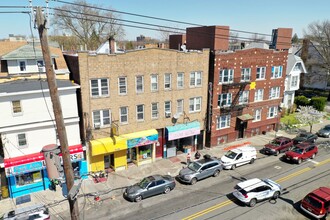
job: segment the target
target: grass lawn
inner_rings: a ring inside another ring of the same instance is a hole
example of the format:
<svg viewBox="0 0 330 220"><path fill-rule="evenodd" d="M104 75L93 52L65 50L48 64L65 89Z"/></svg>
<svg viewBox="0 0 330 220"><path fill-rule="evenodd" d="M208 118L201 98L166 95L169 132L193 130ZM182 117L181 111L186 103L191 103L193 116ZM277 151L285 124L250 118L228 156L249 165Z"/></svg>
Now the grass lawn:
<svg viewBox="0 0 330 220"><path fill-rule="evenodd" d="M300 123L295 117L295 113L288 115L286 115L280 119L280 123L281 122L285 124L292 124L290 125L296 124L300 124Z"/></svg>

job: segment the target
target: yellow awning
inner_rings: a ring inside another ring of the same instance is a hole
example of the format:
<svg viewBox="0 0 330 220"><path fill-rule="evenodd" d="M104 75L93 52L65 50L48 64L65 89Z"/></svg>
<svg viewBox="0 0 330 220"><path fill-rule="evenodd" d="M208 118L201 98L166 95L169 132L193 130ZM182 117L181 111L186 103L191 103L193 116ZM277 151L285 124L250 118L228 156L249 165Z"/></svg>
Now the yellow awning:
<svg viewBox="0 0 330 220"><path fill-rule="evenodd" d="M121 137L123 137L127 139L132 139L148 136L154 135L158 135L158 134L157 130L153 129L149 129L151 130L148 130L137 132L126 134L121 135Z"/></svg>
<svg viewBox="0 0 330 220"><path fill-rule="evenodd" d="M111 137L98 139L90 141L91 148L91 152L92 156L100 155L104 154L113 153L113 152L127 149L127 139L121 136L116 136L112 138Z"/></svg>

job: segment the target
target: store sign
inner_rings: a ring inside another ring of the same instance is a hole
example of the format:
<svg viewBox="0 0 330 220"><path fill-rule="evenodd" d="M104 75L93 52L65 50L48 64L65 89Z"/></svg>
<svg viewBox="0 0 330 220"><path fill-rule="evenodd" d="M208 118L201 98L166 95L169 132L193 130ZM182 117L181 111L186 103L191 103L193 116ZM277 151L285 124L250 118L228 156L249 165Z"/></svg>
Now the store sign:
<svg viewBox="0 0 330 220"><path fill-rule="evenodd" d="M153 134L155 135L152 135L144 137L136 138L127 140L127 147L130 148L134 147L147 145L155 143L158 141L158 134Z"/></svg>
<svg viewBox="0 0 330 220"><path fill-rule="evenodd" d="M79 161L83 159L83 152L79 152L81 153L70 154L70 158L72 162Z"/></svg>
<svg viewBox="0 0 330 220"><path fill-rule="evenodd" d="M166 127L167 131L168 140L174 140L178 139L192 136L200 134L200 123L196 121L197 122L192 122L184 124L178 124L174 126L172 126Z"/></svg>
<svg viewBox="0 0 330 220"><path fill-rule="evenodd" d="M6 174L7 176L20 174L28 172L31 172L43 169L45 167L42 161L37 161L39 162L35 162L22 165L12 167L8 168L6 168Z"/></svg>

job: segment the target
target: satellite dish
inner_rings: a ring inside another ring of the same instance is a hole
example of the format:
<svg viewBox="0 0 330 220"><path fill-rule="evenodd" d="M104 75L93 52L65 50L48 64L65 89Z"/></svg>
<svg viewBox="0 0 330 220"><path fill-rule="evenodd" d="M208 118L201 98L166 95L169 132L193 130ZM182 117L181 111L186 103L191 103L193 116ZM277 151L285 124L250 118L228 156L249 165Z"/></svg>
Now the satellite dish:
<svg viewBox="0 0 330 220"><path fill-rule="evenodd" d="M183 45L180 46L182 47L180 47L182 51L186 52L187 51L186 46L184 43Z"/></svg>

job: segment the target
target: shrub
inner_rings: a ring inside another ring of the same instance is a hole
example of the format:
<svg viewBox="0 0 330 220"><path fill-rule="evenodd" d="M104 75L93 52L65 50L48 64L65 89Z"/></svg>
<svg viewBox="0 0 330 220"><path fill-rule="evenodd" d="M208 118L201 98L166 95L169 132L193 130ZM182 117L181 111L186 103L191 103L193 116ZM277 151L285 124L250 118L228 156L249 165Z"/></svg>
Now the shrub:
<svg viewBox="0 0 330 220"><path fill-rule="evenodd" d="M308 98L304 96L298 96L296 97L295 98L294 103L298 106L296 107L302 106L306 106L310 105L310 102Z"/></svg>
<svg viewBox="0 0 330 220"><path fill-rule="evenodd" d="M310 103L315 109L319 111L323 111L326 105L327 99L328 98L322 97L313 97L310 102Z"/></svg>

